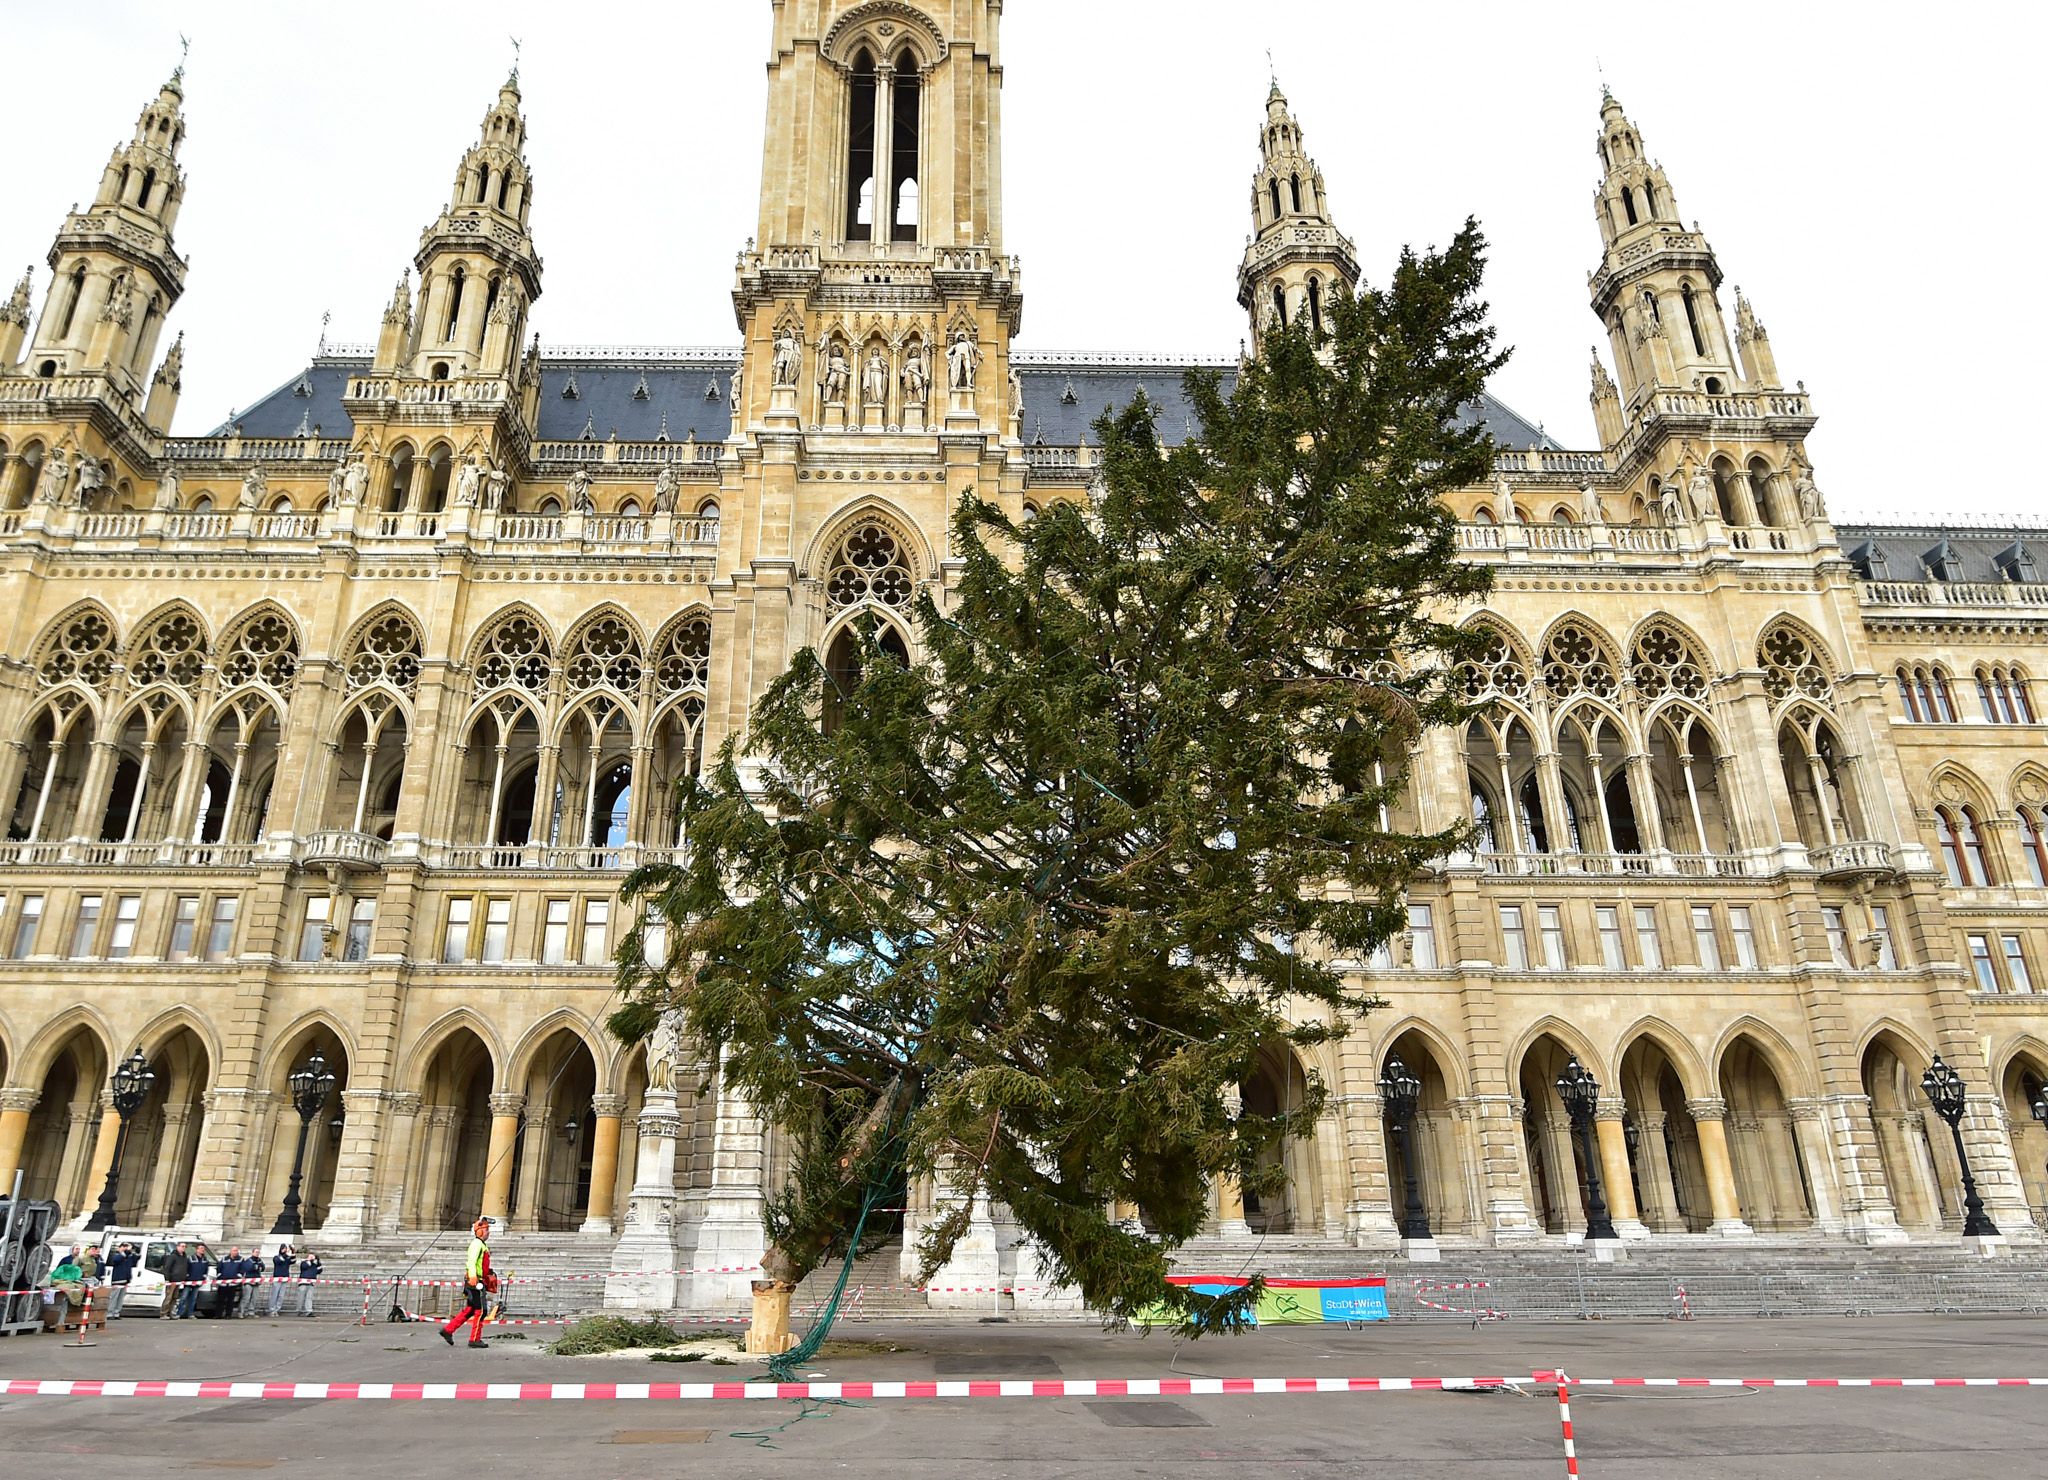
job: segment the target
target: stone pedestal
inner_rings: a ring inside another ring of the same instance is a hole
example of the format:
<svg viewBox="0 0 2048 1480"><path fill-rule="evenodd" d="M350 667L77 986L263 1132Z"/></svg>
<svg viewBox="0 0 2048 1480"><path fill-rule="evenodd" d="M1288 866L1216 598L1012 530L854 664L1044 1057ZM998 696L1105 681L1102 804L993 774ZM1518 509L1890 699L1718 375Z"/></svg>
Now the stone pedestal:
<svg viewBox="0 0 2048 1480"><path fill-rule="evenodd" d="M675 1229L675 1188L676 1142L680 1125L673 1088L649 1089L638 1125L638 1149L636 1170L625 1229L614 1249L611 1267L630 1276L606 1280L605 1303L607 1309L640 1310L669 1310L676 1307L678 1286ZM662 1273L637 1274L642 1270Z"/></svg>
<svg viewBox="0 0 2048 1480"><path fill-rule="evenodd" d="M1416 1263L1436 1263L1441 1261L1441 1253L1435 1238L1403 1238L1400 1243L1401 1258Z"/></svg>
<svg viewBox="0 0 2048 1480"><path fill-rule="evenodd" d="M997 1226L986 1195L978 1192L973 1199L967 1230L955 1244L950 1258L934 1275L926 1302L932 1309L992 1314L1000 1312L1005 1302L1003 1271L1004 1238ZM941 1213L958 1206L957 1199L942 1199Z"/></svg>
<svg viewBox="0 0 2048 1480"><path fill-rule="evenodd" d="M1961 1241L1961 1246L1965 1254L1989 1259L1999 1257L2007 1252L2007 1240L2001 1235L1965 1236Z"/></svg>
<svg viewBox="0 0 2048 1480"><path fill-rule="evenodd" d="M953 389L950 394L947 422L948 427L979 427L979 416L975 401L975 392L971 389Z"/></svg>
<svg viewBox="0 0 2048 1480"><path fill-rule="evenodd" d="M923 433L926 429L926 411L923 405L912 405L905 408L903 430L907 433Z"/></svg>
<svg viewBox="0 0 2048 1480"><path fill-rule="evenodd" d="M863 408L861 425L864 431L877 432L882 431L885 426L885 408L880 405L870 404Z"/></svg>
<svg viewBox="0 0 2048 1480"><path fill-rule="evenodd" d="M848 426L848 412L844 402L828 402L824 409L824 428L829 431L845 431Z"/></svg>

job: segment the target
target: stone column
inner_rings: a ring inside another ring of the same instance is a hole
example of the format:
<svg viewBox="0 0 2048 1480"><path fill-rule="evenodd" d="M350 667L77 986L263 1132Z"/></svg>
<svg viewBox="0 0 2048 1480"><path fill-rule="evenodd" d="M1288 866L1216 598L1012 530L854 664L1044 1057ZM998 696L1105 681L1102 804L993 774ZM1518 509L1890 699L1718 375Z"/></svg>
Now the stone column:
<svg viewBox="0 0 2048 1480"><path fill-rule="evenodd" d="M519 1231L539 1231L541 1204L546 1192L548 1164L552 1150L550 1139L553 1128L552 1107L542 1106L528 1115L524 1130L524 1153L519 1169L515 1216L510 1226Z"/></svg>
<svg viewBox="0 0 2048 1480"><path fill-rule="evenodd" d="M418 1093L398 1091L386 1094L390 1118L374 1170L373 1225L377 1232L392 1232L399 1227L404 1206L416 1186L422 1153L418 1129L422 1098Z"/></svg>
<svg viewBox="0 0 2048 1480"><path fill-rule="evenodd" d="M592 1166L585 1219L579 1231L586 1233L612 1234L622 1115L626 1102L622 1096L599 1094L592 1097L591 1112L594 1121Z"/></svg>
<svg viewBox="0 0 2048 1480"><path fill-rule="evenodd" d="M344 1089L339 1096L343 1109L342 1139L336 1154L336 1175L332 1197L320 1231L324 1243L359 1242L372 1227L380 1174L380 1148L391 1148L387 1154L401 1160L409 1139L390 1134L387 1127L379 1123L385 1094L377 1089Z"/></svg>
<svg viewBox="0 0 2048 1480"><path fill-rule="evenodd" d="M1674 1179L1664 1138L1666 1116L1662 1111L1642 1113L1639 1117L1642 1196L1639 1214L1651 1232L1682 1232L1679 1220Z"/></svg>
<svg viewBox="0 0 2048 1480"><path fill-rule="evenodd" d="M1642 1223L1634 1189L1632 1168L1626 1144L1625 1107L1619 1098L1602 1102L1596 1114L1595 1129L1603 1188L1616 1231L1625 1239L1641 1239L1648 1237L1648 1230Z"/></svg>
<svg viewBox="0 0 2048 1480"><path fill-rule="evenodd" d="M515 1148L519 1131L519 1116L525 1101L523 1094L491 1094L488 1101L491 1117L491 1126L482 1191L482 1214L495 1219L506 1219L510 1208Z"/></svg>
<svg viewBox="0 0 2048 1480"><path fill-rule="evenodd" d="M78 1210L86 1200L82 1190L96 1125L96 1099L83 1106L72 1105L66 1140L60 1163L55 1196L61 1207ZM87 1213L75 1211L67 1226L82 1222ZM92 1197L97 1198L97 1188Z"/></svg>
<svg viewBox="0 0 2048 1480"><path fill-rule="evenodd" d="M1382 1245L1398 1237L1381 1099L1376 1092L1337 1095L1332 1102L1343 1127L1343 1158L1347 1181L1344 1204L1345 1236L1354 1247Z"/></svg>
<svg viewBox="0 0 2048 1480"><path fill-rule="evenodd" d="M1550 1187L1556 1207L1562 1213L1565 1233L1583 1232L1586 1215L1578 1177L1572 1124L1569 1117L1561 1109L1543 1113L1542 1122L1546 1146Z"/></svg>
<svg viewBox="0 0 2048 1480"><path fill-rule="evenodd" d="M437 1228L442 1220L442 1203L448 1180L454 1141L454 1126L458 1116L456 1106L436 1105L426 1110L426 1124L420 1147L421 1174L414 1190L416 1226L427 1229Z"/></svg>
<svg viewBox="0 0 2048 1480"><path fill-rule="evenodd" d="M23 1150L31 1116L40 1099L40 1092L35 1089L18 1087L0 1090L0 1195L11 1195L15 1172L21 1167Z"/></svg>
<svg viewBox="0 0 2048 1480"><path fill-rule="evenodd" d="M762 1217L766 1199L768 1127L756 1107L730 1085L721 1070L717 1082L710 1182L696 1246L698 1264L715 1267L757 1265L767 1249ZM752 1295L752 1280L748 1275L696 1276L691 1297L700 1304L730 1305Z"/></svg>
<svg viewBox="0 0 2048 1480"><path fill-rule="evenodd" d="M163 1130L141 1221L152 1227L163 1227L170 1219L170 1202L175 1193L175 1181L183 1162L191 1126L191 1104L166 1105L163 1111Z"/></svg>
<svg viewBox="0 0 2048 1480"><path fill-rule="evenodd" d="M613 1253L613 1269L669 1271L676 1265L675 1212L676 1140L680 1132L672 1068L665 1064L650 1073L650 1083L638 1124L637 1165L624 1231ZM671 1272L606 1281L605 1302L608 1309L668 1310L677 1307L678 1278Z"/></svg>
<svg viewBox="0 0 2048 1480"><path fill-rule="evenodd" d="M1869 1095L1861 1093L1825 1095L1817 1101L1826 1119L1828 1139L1840 1169L1839 1181L1844 1231L1854 1241L1869 1244L1901 1242L1909 1235L1901 1228L1885 1172Z"/></svg>
<svg viewBox="0 0 2048 1480"><path fill-rule="evenodd" d="M1746 1236L1752 1231L1743 1220L1725 1130L1726 1102L1718 1098L1688 1101L1688 1107L1695 1121L1708 1190L1712 1224L1710 1231L1729 1237Z"/></svg>

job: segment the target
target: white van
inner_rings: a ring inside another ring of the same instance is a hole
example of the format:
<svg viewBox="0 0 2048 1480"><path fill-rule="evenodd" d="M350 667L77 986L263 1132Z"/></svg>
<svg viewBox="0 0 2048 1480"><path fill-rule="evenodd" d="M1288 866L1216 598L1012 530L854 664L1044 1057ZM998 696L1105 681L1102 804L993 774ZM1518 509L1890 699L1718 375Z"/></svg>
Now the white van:
<svg viewBox="0 0 2048 1480"><path fill-rule="evenodd" d="M163 1231L110 1228L99 1233L98 1249L103 1279L112 1250L122 1243L133 1245L143 1256L132 1273L122 1312L123 1316L159 1314L165 1285L163 1272L175 1243L182 1241Z"/></svg>

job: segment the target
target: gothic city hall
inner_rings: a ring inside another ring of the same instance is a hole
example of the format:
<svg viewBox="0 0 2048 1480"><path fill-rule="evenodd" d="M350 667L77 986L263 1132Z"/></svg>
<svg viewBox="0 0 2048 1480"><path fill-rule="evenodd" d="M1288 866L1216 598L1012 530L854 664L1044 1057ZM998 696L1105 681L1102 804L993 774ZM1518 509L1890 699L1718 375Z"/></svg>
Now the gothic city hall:
<svg viewBox="0 0 2048 1480"><path fill-rule="evenodd" d="M532 331L549 222L518 74L479 76L476 134L447 139L447 195L418 202L419 240L360 241L401 268L371 346L326 346L303 366L250 366L247 407L201 436L171 434L182 381L180 222L187 127L205 128L205 93L174 73L133 120L99 119L115 148L0 315L0 1181L85 1219L125 1137L118 1224L253 1243L295 1193L308 1240L344 1263L419 1249L484 1212L557 1267L684 1271L639 1286L636 1302L665 1308L740 1299L763 1253L763 1209L791 1174L785 1138L707 1065L681 1075L608 1031L627 874L686 847L677 783L707 767L798 652L856 674L866 640L917 660L916 603L957 590L952 512L969 494L1024 522L1098 488L1102 412L1148 397L1167 443L1199 438L1180 360L1020 351L1024 276L1003 212L1001 0L774 0L758 218L701 214L737 248L732 350L555 348ZM1766 327L1772 283L1733 292L1707 229L1682 213L1684 176L1742 167L1734 156L1659 163L1622 98L1587 97L1593 445L1571 449L1490 396L1468 407L1496 444L1491 478L1451 495L1459 559L1493 568L1491 594L1446 618L1484 634L1457 674L1473 718L1419 733L1397 825L1472 839L1412 878L1403 930L1370 958L1334 963L1385 1004L1326 1046L1273 1045L1239 1094L1274 1115L1321 1081L1313 1134L1283 1143L1283 1192L1217 1186L1202 1246L1397 1260L1410 1178L1442 1249L1566 1248L1600 1190L1622 1247L1694 1246L1768 1261L1835 1245L2038 1245L2048 1224L2048 1131L2032 1113L2048 1075L2048 747L2048 530L1837 526L1809 443L1827 393L1778 363ZM1289 96L1244 97L1242 157L1215 161L1215 184L1250 213L1237 279L1246 346L1215 345L1225 386L1276 326L1310 322L1394 264L1362 264L1344 230L1347 182L1323 177L1307 125L1350 126L1348 99ZM955 1258L969 1273L1026 1281L1032 1252L984 1202ZM1599 1083L1591 1134L1580 1134L1555 1085L1573 1059ZM336 1087L303 1128L290 1077L317 1053ZM130 1123L109 1076L139 1052L157 1078ZM1398 1136L1381 1096L1391 1059L1420 1084ZM1958 1138L1922 1086L1944 1064L1963 1086ZM1182 240L1224 280L1238 244ZM905 1248L935 1201L907 1188Z"/></svg>

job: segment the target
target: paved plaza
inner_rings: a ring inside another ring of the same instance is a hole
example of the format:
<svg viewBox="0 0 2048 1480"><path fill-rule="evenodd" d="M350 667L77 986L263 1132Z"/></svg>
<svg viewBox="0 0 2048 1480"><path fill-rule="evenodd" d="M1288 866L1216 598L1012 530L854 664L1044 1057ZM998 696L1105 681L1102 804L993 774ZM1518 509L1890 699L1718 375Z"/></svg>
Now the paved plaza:
<svg viewBox="0 0 2048 1480"><path fill-rule="evenodd" d="M116 1466L124 1476L247 1470L332 1477L430 1474L448 1468L492 1476L571 1472L581 1480L710 1467L731 1478L804 1471L830 1476L1147 1477L1230 1471L1255 1476L1398 1476L1405 1480L1516 1480L1565 1474L1555 1393L1531 1383L1521 1393L911 1400L815 1406L791 1401L394 1403L17 1397L0 1399L0 1425L11 1474L65 1476ZM839 1334L861 1349L818 1361L809 1372L826 1379L1508 1376L1557 1367L1582 1377L1678 1376L1785 1377L2048 1376L2048 1321L2038 1317L1884 1317L1857 1320L1539 1324L1275 1328L1189 1347L1164 1337L1017 1324L849 1322ZM2048 1445L2048 1390L1582 1390L1573 1397L1582 1469L1593 1480L1917 1480L1933 1472L1979 1480L2038 1476ZM759 1368L655 1363L640 1357L550 1358L541 1333L494 1335L488 1352L445 1349L431 1328L287 1321L224 1325L128 1320L76 1350L50 1336L0 1341L0 1378L546 1383L711 1381L753 1375Z"/></svg>

